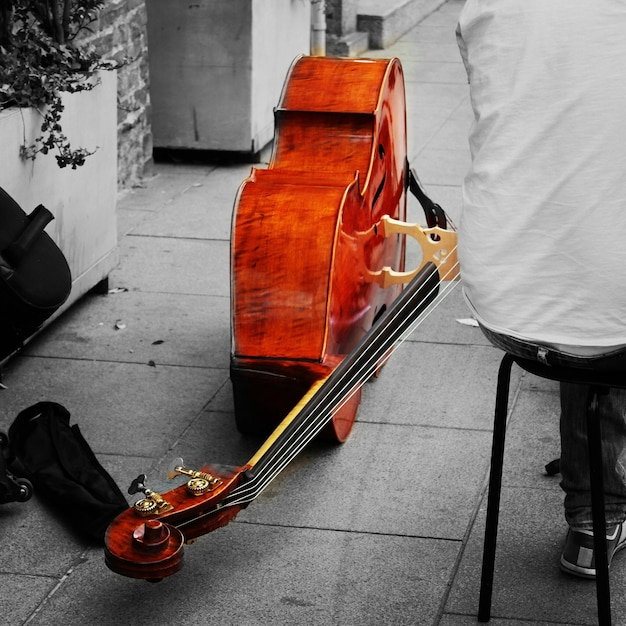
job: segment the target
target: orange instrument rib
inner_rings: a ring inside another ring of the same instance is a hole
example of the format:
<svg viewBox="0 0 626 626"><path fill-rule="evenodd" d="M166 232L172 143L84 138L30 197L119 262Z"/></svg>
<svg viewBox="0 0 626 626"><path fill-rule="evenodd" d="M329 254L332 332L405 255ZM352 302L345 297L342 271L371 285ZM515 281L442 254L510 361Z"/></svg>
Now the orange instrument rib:
<svg viewBox="0 0 626 626"><path fill-rule="evenodd" d="M404 235L358 237L386 216L403 221L406 216L406 121L403 74L398 60L341 59L320 57L301 57L292 64L276 114L276 129L273 153L267 169L255 169L242 185L236 199L232 233L232 343L231 370L237 425L242 432L266 433L279 423L316 380L326 377L367 331L401 291L399 284L383 289L367 272L387 266L401 272L404 267ZM333 417L331 436L342 442L349 435L359 402L358 394Z"/></svg>

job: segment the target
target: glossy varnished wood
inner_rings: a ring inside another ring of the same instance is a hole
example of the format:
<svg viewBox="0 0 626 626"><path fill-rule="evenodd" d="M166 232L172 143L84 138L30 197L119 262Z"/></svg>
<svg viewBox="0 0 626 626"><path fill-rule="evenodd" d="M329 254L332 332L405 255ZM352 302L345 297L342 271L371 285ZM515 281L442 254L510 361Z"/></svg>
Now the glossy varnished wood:
<svg viewBox="0 0 626 626"><path fill-rule="evenodd" d="M245 506L254 500L322 430L331 420L332 409L349 397L351 402L359 402L351 393L365 372L369 372L400 342L432 305L439 288L439 276L435 263L429 262L417 274L400 296L347 356L337 360L336 366L327 377L317 380L243 467L226 470L221 467L204 467L200 473L188 469L182 471L182 460L175 464L174 475L182 473L195 479L208 479L215 489L204 495L194 497L183 485L161 495L145 490L146 498L142 502L153 506L146 518L147 507L139 506L144 515L140 515L135 509L125 511L111 523L105 537L105 561L110 569L126 576L156 581L177 572L183 566L183 544L226 524ZM337 438L349 430L351 423L343 423L352 414L348 411L342 411L332 419ZM221 480L215 485L215 476ZM193 482L192 491L198 488Z"/></svg>
<svg viewBox="0 0 626 626"><path fill-rule="evenodd" d="M405 220L407 179L404 86L399 61L302 58L292 66L276 116L277 127L273 156L267 169L254 169L241 186L235 204L232 238L232 340L231 371L238 427L245 432L272 432L244 467L230 471L202 468L222 480L214 490L200 496L191 495L183 485L161 495L170 505L144 518L131 508L113 521L106 534L105 560L111 570L132 577L158 581L183 567L183 544L230 522L245 505L253 501L305 446L324 429L338 442L347 439L354 421L364 378L373 373L432 303L438 291L439 275L434 261L419 268L403 293L394 278L380 282L377 269L404 270L404 230L388 219Z"/></svg>
<svg viewBox="0 0 626 626"><path fill-rule="evenodd" d="M241 506L233 506L221 509L217 507L233 490L241 481L247 466L225 472L205 465L202 470L220 478L221 484L213 490L201 496L191 495L184 484L160 495L170 506L164 512L142 517L131 507L121 514L109 525L105 537L105 562L112 571L130 577L151 580L159 580L176 572L182 567L184 543L189 541L227 524L240 510ZM145 533L145 524L158 523L163 525L163 532L167 539L152 547L135 539Z"/></svg>
<svg viewBox="0 0 626 626"><path fill-rule="evenodd" d="M406 217L406 118L402 69L397 59L381 60L301 57L291 67L276 113L276 132L272 156L267 169L254 169L241 186L235 204L231 244L232 344L231 369L237 424L244 432L268 432L284 417L315 380L325 377L365 334L376 319L400 293L399 285L383 289L372 281L368 271L388 266L401 271L404 267L404 237L362 236L385 215L402 220ZM356 397L333 418L333 436L340 441L347 437L359 402Z"/></svg>

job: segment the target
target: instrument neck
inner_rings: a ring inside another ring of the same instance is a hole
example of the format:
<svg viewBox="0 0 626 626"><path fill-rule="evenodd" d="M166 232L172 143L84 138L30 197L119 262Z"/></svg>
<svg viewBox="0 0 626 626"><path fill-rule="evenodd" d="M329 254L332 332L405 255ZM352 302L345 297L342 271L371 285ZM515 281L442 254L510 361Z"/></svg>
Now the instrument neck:
<svg viewBox="0 0 626 626"><path fill-rule="evenodd" d="M248 464L250 468L245 472L244 482L227 497L224 504L239 504L253 501L278 474L329 422L334 411L341 407L386 358L388 354L413 328L416 322L437 296L439 288L439 276L434 263L428 263L408 285L386 313L377 322L350 354L346 356L328 377L316 383L301 401L280 424Z"/></svg>

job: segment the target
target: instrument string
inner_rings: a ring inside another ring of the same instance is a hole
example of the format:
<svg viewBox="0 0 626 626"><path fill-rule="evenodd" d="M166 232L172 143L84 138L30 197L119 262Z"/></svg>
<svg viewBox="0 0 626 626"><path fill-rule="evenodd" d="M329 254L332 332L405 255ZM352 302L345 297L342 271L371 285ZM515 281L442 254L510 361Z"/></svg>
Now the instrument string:
<svg viewBox="0 0 626 626"><path fill-rule="evenodd" d="M393 351L395 346L399 345L439 304L430 302L424 312L398 341L398 335L369 357L367 351L359 357L368 359L362 363L356 362L348 373L354 373L349 380L342 379L335 381L335 385L330 390L324 389L319 392L328 394L316 405L314 396L307 407L316 406L319 413L311 415L312 419L300 420L300 429L288 436L281 433L283 443L279 446L271 444L268 450L260 459L268 466L270 462L268 453L273 454L281 463L274 473L268 473L269 481L287 465L332 418L332 411L339 411L364 384L364 372L368 372L368 377L374 372L376 367L382 367ZM439 285L448 279L443 295L438 299L440 303L447 294L447 291L453 289L459 281L451 283L449 279L456 275L458 267L458 259L453 266L449 267L430 292L424 296L416 306L417 309L422 302L428 301L433 293L439 290ZM402 308L396 307L391 321L401 316L410 319L412 314L405 315L406 308L414 304L406 298ZM456 231L456 226L446 214L447 230ZM284 458L284 448L289 445L293 445L293 453ZM258 481L258 474L254 478L246 482L251 490ZM446 254L446 258L456 252L456 245ZM438 241L437 232L429 234L433 241ZM417 291L423 289L423 284ZM299 434L300 438L294 440ZM438 272L442 271L440 266Z"/></svg>
<svg viewBox="0 0 626 626"><path fill-rule="evenodd" d="M332 373L291 423L293 427L288 434L282 433L255 465L262 466L260 470L238 486L212 509L176 526L181 529L196 522L204 517L212 515L215 510L239 505L244 506L253 501L312 440L331 421L333 412L341 409L354 395L374 372L385 364L399 345L404 342L425 319L445 300L461 281L454 280L459 266L458 259L428 292L415 302L421 291L430 284L428 278L415 292L398 306L397 300L390 310L390 314L382 318L386 326L391 326L399 319L403 322L392 329L389 337L382 336L372 335L371 344L366 345L346 374L332 381ZM304 411L311 411L311 419L297 421ZM422 302L428 302L416 316L415 313Z"/></svg>
<svg viewBox="0 0 626 626"><path fill-rule="evenodd" d="M368 358L360 365L358 358L349 373L353 374L350 380L339 379L331 390L339 386L339 391L333 395L329 394L319 403L318 410L322 415L310 421L304 422L301 433L305 441L297 446L296 454L332 419L332 413L328 414L329 405L335 411L341 409L365 383L363 374L367 372L367 379L378 368L383 366L390 357L394 349L404 341L430 314L456 286L460 282L448 280L456 275L458 267L458 259L455 264L447 270L436 285L422 298L420 302L427 300L440 288L441 282L445 285L438 298L430 302L413 324L409 324L408 329L404 332L399 331L392 341L388 341L374 353L365 351L359 359ZM394 317L390 318L390 323L399 318L410 319L412 314L405 315L407 307L413 306L413 301L407 299L402 306L394 309ZM282 447L274 447L275 455L282 459L283 448L292 441L286 437ZM314 397L309 406L315 406ZM295 454L282 466L280 472ZM450 219L451 229L456 230ZM422 285L416 294L426 285ZM456 252L456 245L451 251Z"/></svg>
<svg viewBox="0 0 626 626"><path fill-rule="evenodd" d="M378 346L374 339L372 347L367 347L349 371L347 376L336 381L328 391L323 386L318 393L324 392L324 396L316 404L315 395L311 401L312 420L308 420L297 427L279 445L270 448L263 461L265 467L250 479L236 488L223 501L220 506L231 506L248 503L255 499L291 461L331 420L333 411L341 409L363 385L366 379L389 359L393 351L435 310L461 281L445 281L457 270L458 260L440 280L421 300L425 300L438 291L437 295L412 322L395 330L390 338ZM393 310L393 315L389 320L389 324L401 317L407 319L406 308L414 304L409 300L403 306ZM416 294L425 286L421 286Z"/></svg>

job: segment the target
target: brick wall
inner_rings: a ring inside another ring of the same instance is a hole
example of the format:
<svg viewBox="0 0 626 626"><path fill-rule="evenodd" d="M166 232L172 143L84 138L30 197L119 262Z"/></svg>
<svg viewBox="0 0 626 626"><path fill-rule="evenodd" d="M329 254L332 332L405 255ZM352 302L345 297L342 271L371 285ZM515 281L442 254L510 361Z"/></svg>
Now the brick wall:
<svg viewBox="0 0 626 626"><path fill-rule="evenodd" d="M139 184L144 176L150 175L152 164L152 137L150 123L149 77L147 47L147 16L145 0L105 0L105 7L100 15L98 24L94 25L94 34L89 37L103 58L126 62L118 72L118 188L123 189Z"/></svg>

